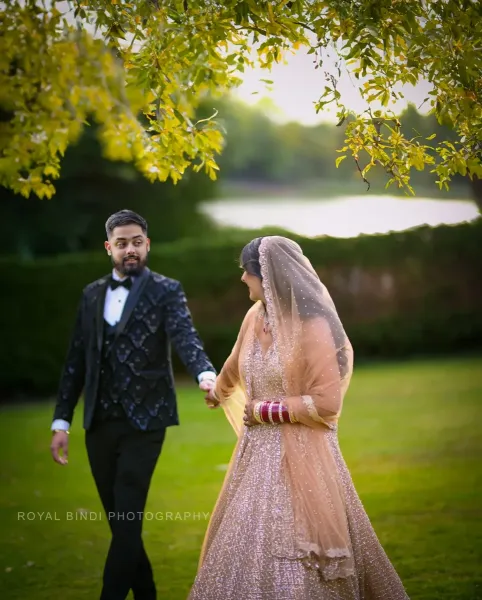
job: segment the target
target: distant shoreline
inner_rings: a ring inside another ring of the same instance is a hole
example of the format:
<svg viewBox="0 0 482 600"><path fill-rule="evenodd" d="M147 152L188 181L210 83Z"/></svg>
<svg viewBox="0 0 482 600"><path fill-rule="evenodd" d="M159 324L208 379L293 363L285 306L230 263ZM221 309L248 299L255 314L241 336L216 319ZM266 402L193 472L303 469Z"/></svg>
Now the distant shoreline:
<svg viewBox="0 0 482 600"><path fill-rule="evenodd" d="M262 196L265 200L276 199L293 196L320 201L348 195L371 196L375 195L380 196L385 195L411 199L424 198L442 200L472 200L472 193L469 185L463 186L455 185L448 191L438 190L437 186L413 186L416 196L410 196L393 186L387 189L379 183L374 182L367 192L367 185L362 182L349 181L345 183L338 181L320 181L307 182L303 185L297 185L291 186L277 183L246 181L220 181L216 196L212 201L221 200L238 199L242 197L247 199Z"/></svg>

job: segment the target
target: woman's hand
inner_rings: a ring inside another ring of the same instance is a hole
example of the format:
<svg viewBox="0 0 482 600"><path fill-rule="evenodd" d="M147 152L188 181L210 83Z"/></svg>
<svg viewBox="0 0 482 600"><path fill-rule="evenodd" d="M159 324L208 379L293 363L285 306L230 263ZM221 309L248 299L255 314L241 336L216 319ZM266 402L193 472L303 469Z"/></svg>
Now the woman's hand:
<svg viewBox="0 0 482 600"><path fill-rule="evenodd" d="M243 418L245 426L249 427L255 425L259 425L260 423L259 422L255 420L253 413L254 408L257 403L256 401L253 401L246 403L245 407L244 416Z"/></svg>

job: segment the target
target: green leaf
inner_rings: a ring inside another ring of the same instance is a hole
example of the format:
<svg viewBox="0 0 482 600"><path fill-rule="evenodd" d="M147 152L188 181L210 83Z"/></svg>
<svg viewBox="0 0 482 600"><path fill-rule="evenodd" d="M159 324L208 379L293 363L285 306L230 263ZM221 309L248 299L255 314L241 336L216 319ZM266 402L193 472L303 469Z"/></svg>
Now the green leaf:
<svg viewBox="0 0 482 600"><path fill-rule="evenodd" d="M319 49L324 60L329 45L343 45L337 57L337 70L348 65L358 90L368 102L380 101L383 107L401 96L397 87L424 79L434 88L429 94L435 118L453 129L448 136L454 148L440 143L434 153L447 171L437 171L441 187L446 187L455 173L472 175L481 167L470 162L478 157L475 141L482 140L482 117L480 105L480 74L482 70L482 52L477 51L482 34L479 2L457 2L453 0L428 2L373 0L322 2L318 8L311 0L270 2L230 0L214 3L203 0L189 0L187 12L183 2L130 2L95 0L74 4L76 23L63 22L55 2L4 2L0 10L3 34L0 38L0 82L2 107L15 108L15 117L3 137L0 161L8 160L8 168L1 171L2 184L24 195L36 194L48 198L52 188L48 178L55 179L60 174L60 161L68 146L78 139L88 118L94 118L102 128L101 140L106 154L119 160L132 161L149 180L179 180L191 166L202 164L210 177L217 170L209 161L222 150L221 134L215 130L214 119L199 132L190 125L203 98L237 87L244 70L252 67L254 54L268 73L284 52L304 44L312 58ZM410 167L420 168L434 160L403 135L404 128L397 125L387 139L375 132L370 118L362 111L346 124L344 145L351 154L366 152L395 173L395 184L410 190ZM321 79L315 112L335 103L340 124L346 122L341 111L347 95L327 73L328 85ZM422 133L429 142L435 138L435 131ZM10 72L13 55L21 67ZM35 173L40 179L34 184L29 177ZM262 81L273 86L271 78ZM321 65L316 56L315 69Z"/></svg>

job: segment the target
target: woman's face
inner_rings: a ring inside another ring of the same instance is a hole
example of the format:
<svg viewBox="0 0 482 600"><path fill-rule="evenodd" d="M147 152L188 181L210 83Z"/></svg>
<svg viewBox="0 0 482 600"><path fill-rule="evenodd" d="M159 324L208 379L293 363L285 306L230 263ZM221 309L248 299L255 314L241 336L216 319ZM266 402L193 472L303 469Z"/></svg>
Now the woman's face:
<svg viewBox="0 0 482 600"><path fill-rule="evenodd" d="M261 301L265 303L266 302L263 290L261 279L255 275L250 274L246 271L244 271L242 276L241 281L246 284L249 290L249 298L254 302Z"/></svg>

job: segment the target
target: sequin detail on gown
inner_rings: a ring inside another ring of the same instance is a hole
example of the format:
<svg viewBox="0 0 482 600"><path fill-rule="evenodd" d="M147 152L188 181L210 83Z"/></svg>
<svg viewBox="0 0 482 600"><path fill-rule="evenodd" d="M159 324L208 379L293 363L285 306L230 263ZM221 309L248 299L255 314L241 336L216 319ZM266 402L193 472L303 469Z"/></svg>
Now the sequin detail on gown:
<svg viewBox="0 0 482 600"><path fill-rule="evenodd" d="M238 444L234 463L213 514L210 526L210 545L206 548L204 562L196 577L188 600L404 600L408 599L400 580L379 543L353 486L350 475L339 450L336 431L330 432L330 443L343 484L347 507L347 513L356 566L356 575L341 579L325 581L317 570L306 567L296 554L293 535L294 527L288 488L281 469L282 445L281 427L290 425L258 425L245 429ZM283 397L281 373L277 354L273 344L264 355L260 344L255 336L252 353L248 353L245 371L253 397L260 399L274 399Z"/></svg>

